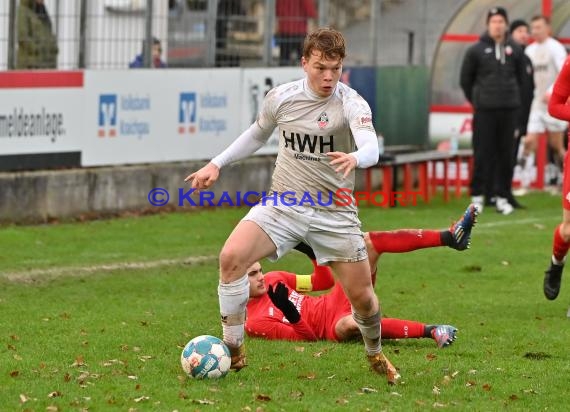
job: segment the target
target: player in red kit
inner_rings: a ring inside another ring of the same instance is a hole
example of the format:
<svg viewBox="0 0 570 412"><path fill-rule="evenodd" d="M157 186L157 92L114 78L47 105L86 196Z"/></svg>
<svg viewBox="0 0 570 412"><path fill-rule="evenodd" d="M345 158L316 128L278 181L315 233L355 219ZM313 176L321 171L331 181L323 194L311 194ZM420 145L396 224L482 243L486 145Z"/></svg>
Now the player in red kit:
<svg viewBox="0 0 570 412"><path fill-rule="evenodd" d="M546 298L553 301L558 295L560 290L562 273L568 250L570 246L570 163L567 150L564 160L563 191L563 220L561 224L557 226L554 232L553 247L553 251L550 266L545 272L543 288ZM566 121L570 121L570 106L568 100L570 96L570 56L565 61L563 66L554 84L551 96L549 100L548 109L550 115L558 119Z"/></svg>
<svg viewBox="0 0 570 412"><path fill-rule="evenodd" d="M248 315L245 326L246 331L249 335L268 339L299 340L312 341L319 340L344 341L359 336L359 328L352 316L351 306L340 284L335 282L330 267L317 265L313 251L307 246L301 243L296 249L310 256L315 270L312 275L299 275L283 271L275 271L263 274L259 262L254 263L248 270L248 277L250 284L250 299L247 306ZM379 256L384 252L392 253L405 252L429 247L448 246L458 250L464 250L469 247L471 230L476 220L477 210L472 204L466 211L460 220L444 231L428 230L404 230L364 233L370 260L373 284L375 283L376 267ZM449 325L428 325L419 322L390 318L382 318L382 338L387 339L432 337L440 348L450 345L456 338L456 328ZM325 290L332 288L329 293L318 296L305 295L304 292Z"/></svg>

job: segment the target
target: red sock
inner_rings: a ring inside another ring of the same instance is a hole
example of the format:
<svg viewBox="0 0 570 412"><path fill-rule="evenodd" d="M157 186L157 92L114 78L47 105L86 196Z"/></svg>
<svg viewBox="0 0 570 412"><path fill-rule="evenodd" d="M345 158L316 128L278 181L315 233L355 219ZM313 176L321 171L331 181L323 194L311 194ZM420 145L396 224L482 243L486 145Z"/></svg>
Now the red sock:
<svg viewBox="0 0 570 412"><path fill-rule="evenodd" d="M316 260L311 259L314 269L311 279L312 289L315 291L320 291L329 289L333 287L335 283L331 268L327 266L321 266L317 264Z"/></svg>
<svg viewBox="0 0 570 412"><path fill-rule="evenodd" d="M381 337L384 339L413 338L420 338L424 337L425 324L418 322L393 318L381 318Z"/></svg>
<svg viewBox="0 0 570 412"><path fill-rule="evenodd" d="M560 262L564 260L570 246L570 243L565 241L560 234L560 225L556 227L554 232L553 243L553 255L556 260Z"/></svg>
<svg viewBox="0 0 570 412"><path fill-rule="evenodd" d="M433 230L413 229L410 230L406 229L404 230L369 232L370 239L377 253L382 253L386 252L391 253L400 253L407 252L423 248L442 246L440 231Z"/></svg>

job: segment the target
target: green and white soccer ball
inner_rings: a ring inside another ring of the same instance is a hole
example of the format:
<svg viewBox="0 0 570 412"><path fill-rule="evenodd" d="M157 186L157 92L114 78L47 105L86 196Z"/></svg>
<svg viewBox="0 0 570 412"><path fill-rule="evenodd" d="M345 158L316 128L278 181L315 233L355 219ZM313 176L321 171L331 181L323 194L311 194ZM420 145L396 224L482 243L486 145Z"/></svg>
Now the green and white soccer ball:
<svg viewBox="0 0 570 412"><path fill-rule="evenodd" d="M222 340L210 335L201 335L190 340L186 345L181 354L181 364L183 369L189 377L197 379L216 379L224 377L229 371L231 363L231 358L229 350Z"/></svg>

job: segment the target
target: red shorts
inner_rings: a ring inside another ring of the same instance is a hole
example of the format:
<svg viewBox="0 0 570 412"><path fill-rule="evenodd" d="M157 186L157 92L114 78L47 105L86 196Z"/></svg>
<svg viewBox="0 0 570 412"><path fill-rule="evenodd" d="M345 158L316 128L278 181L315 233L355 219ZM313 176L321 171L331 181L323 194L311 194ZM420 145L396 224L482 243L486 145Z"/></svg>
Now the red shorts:
<svg viewBox="0 0 570 412"><path fill-rule="evenodd" d="M326 325L325 336L327 340L340 341L336 333L336 323L342 318L348 315L352 316L352 308L350 302L345 294L341 284L337 281L331 292L323 297L326 301L327 320Z"/></svg>
<svg viewBox="0 0 570 412"><path fill-rule="evenodd" d="M562 207L566 210L570 210L570 161L568 155L570 152L566 151L566 156L564 156L564 177L562 181Z"/></svg>

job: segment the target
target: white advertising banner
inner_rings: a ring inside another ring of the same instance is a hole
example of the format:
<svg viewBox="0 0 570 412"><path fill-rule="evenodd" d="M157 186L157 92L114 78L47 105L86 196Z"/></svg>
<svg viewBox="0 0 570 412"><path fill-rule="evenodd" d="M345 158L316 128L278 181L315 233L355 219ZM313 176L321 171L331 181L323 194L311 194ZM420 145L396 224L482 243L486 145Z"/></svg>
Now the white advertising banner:
<svg viewBox="0 0 570 412"><path fill-rule="evenodd" d="M42 87L44 88L0 88L0 155L16 155L50 153L79 152L83 130L82 123L82 89L73 87L57 88Z"/></svg>
<svg viewBox="0 0 570 412"><path fill-rule="evenodd" d="M248 128L255 120L260 110L263 99L269 90L279 85L305 77L304 70L300 67L284 67L282 68L247 68L243 69L243 73L241 97L241 125L240 132ZM266 145L256 152L256 154L276 154L278 150L278 138L277 129L269 139Z"/></svg>
<svg viewBox="0 0 570 412"><path fill-rule="evenodd" d="M461 146L471 146L472 128L473 113L439 113L430 113L429 122L429 130L430 140L433 146L437 146L440 142L449 140L452 138L457 138L458 142Z"/></svg>
<svg viewBox="0 0 570 412"><path fill-rule="evenodd" d="M85 98L83 166L110 165L209 159L224 149L239 135L241 123L239 113L241 72L237 69L224 69L210 70L195 69L191 70L131 70L85 71Z"/></svg>

